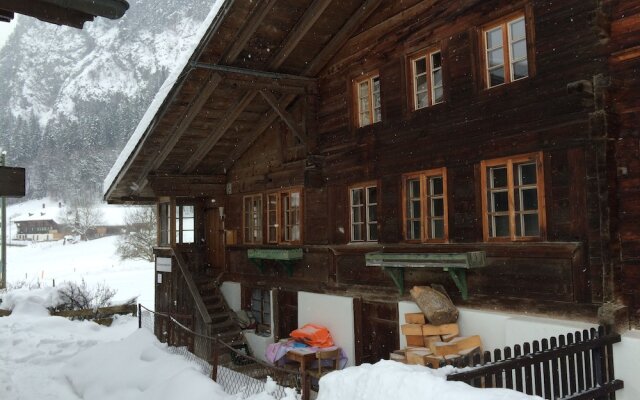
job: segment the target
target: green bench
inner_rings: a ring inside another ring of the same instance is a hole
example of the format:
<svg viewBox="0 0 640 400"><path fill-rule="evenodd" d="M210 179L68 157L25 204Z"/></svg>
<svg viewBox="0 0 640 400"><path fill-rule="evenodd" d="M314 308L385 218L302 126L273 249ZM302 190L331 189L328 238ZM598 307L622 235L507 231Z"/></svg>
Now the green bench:
<svg viewBox="0 0 640 400"><path fill-rule="evenodd" d="M484 251L471 251L473 252L450 253L394 253L374 252L365 254L366 266L381 267L393 280L401 295L404 293L404 268L442 268L442 270L448 272L459 290L464 300L468 300L468 288L466 278L466 271L473 268L486 267L486 256Z"/></svg>

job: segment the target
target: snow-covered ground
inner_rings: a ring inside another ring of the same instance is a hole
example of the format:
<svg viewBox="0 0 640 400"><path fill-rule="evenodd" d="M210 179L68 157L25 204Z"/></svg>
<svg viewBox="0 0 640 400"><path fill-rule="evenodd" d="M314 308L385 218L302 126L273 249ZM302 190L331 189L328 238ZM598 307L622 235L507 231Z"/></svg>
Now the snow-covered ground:
<svg viewBox="0 0 640 400"><path fill-rule="evenodd" d="M59 317L49 316L46 307L54 305L58 298L57 291L65 281L86 282L89 287L102 284L116 290L115 303L135 297L148 308L154 307L154 263L139 261L121 261L115 252L117 237L113 236L75 244L65 244L61 241L29 244L25 247L8 247L8 286L37 286L39 289L14 289L3 295L0 307L14 310L9 317L0 317L0 400L170 400L184 398L191 400L241 400L243 396L225 394L221 387L202 372L199 366L169 351L147 329L137 329L137 319L129 316L117 318L111 327L103 327L92 322L72 321ZM514 391L474 389L462 383L445 381L447 369L434 371L422 366L411 366L389 361L382 361L373 365L365 364L329 374L321 380L318 400L413 400L417 399L460 400L516 400L532 398ZM248 398L252 400L276 400L268 392L276 387L272 382L263 392ZM290 390L285 400L295 400L295 395Z"/></svg>
<svg viewBox="0 0 640 400"><path fill-rule="evenodd" d="M134 297L138 297L138 301L150 309L154 309L154 263L143 261L121 260L115 251L116 247L117 235L99 239L64 245L62 241L34 243L24 247L7 246L7 282L9 287L20 285L24 282L29 285L48 287L61 284L66 281L71 281L80 283L83 278L89 287L104 283L117 291L114 301L116 303L125 301Z"/></svg>

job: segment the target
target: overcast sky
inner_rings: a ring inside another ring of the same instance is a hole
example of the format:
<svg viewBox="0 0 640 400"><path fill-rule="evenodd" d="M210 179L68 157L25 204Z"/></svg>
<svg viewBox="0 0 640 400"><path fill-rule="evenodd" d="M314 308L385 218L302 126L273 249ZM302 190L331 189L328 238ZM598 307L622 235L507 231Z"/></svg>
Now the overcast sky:
<svg viewBox="0 0 640 400"><path fill-rule="evenodd" d="M16 19L14 19L11 23L1 22L0 23L0 50L4 46L5 42L14 28L16 24Z"/></svg>

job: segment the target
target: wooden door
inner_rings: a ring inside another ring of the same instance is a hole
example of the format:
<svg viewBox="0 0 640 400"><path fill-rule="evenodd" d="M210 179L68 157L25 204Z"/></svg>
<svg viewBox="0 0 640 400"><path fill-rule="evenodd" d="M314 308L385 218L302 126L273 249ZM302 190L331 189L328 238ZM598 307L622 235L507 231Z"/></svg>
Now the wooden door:
<svg viewBox="0 0 640 400"><path fill-rule="evenodd" d="M205 212L205 235L207 263L214 269L222 271L224 268L225 263L224 250L224 230L221 216L220 209L216 207L207 208Z"/></svg>
<svg viewBox="0 0 640 400"><path fill-rule="evenodd" d="M382 359L389 359L389 353L399 348L399 339L398 308L397 303L368 302L361 299L354 299L354 311L356 344L355 353L357 365L364 363L374 363Z"/></svg>
<svg viewBox="0 0 640 400"><path fill-rule="evenodd" d="M274 324L276 325L275 336L276 341L280 339L289 337L290 332L298 328L298 293L294 291L278 290L274 292L276 299L276 310L277 310Z"/></svg>

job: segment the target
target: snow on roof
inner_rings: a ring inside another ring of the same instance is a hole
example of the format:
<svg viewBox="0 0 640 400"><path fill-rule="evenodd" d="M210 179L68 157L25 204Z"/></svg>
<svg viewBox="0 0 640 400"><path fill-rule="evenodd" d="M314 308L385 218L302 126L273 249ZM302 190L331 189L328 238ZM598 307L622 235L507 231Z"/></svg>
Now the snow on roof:
<svg viewBox="0 0 640 400"><path fill-rule="evenodd" d="M7 208L7 213L8 219L12 222L41 221L52 220L58 224L63 223L63 219L64 214L67 210L67 206L63 203L45 197L44 199L32 200L12 205ZM110 205L102 203L99 206L102 217L102 222L101 226L124 226L127 213L140 206L132 206Z"/></svg>
<svg viewBox="0 0 640 400"><path fill-rule="evenodd" d="M183 40L192 42L184 48L191 49L184 52L177 58L174 69L165 81L140 121L137 127L117 159L103 182L103 192L106 196L109 190L116 182L125 164L131 157L147 131L150 127L151 123L157 114L165 99L183 73L196 50L219 11L225 0L215 0L211 10L194 35Z"/></svg>

